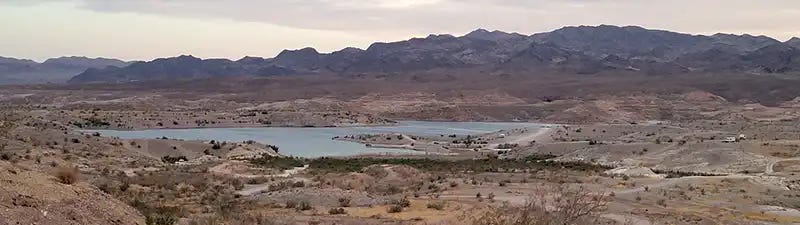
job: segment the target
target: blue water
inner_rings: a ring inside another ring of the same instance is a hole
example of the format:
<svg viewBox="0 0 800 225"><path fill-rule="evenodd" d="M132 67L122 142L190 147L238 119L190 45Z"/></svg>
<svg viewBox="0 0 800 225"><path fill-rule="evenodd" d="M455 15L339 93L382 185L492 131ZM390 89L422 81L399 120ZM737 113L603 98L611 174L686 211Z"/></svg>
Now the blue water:
<svg viewBox="0 0 800 225"><path fill-rule="evenodd" d="M252 128L208 128L186 129L163 129L128 131L106 130L89 130L85 132L98 132L105 136L119 137L125 139L139 139L165 137L174 139L195 140L240 141L253 140L261 143L277 145L281 154L302 157L344 156L364 154L391 153L417 153L413 151L398 149L368 148L362 144L350 142L331 140L336 136L364 134L399 133L421 136L448 135L452 134L461 135L473 135L494 132L500 130L527 127L538 128L539 124L529 123L504 123L482 122L436 122L414 121L403 121L395 126L365 127L306 128L290 128L274 127Z"/></svg>

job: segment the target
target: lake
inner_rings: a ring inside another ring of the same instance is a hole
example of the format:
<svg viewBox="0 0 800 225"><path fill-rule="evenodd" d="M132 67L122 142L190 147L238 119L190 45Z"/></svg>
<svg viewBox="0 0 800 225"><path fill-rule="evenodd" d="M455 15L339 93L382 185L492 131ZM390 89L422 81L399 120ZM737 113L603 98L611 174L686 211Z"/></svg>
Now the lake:
<svg viewBox="0 0 800 225"><path fill-rule="evenodd" d="M358 143L331 140L336 136L364 134L401 133L422 136L447 135L453 134L460 135L473 135L487 133L516 128L529 127L534 130L542 125L534 123L488 122L438 122L416 121L402 121L394 126L357 127L307 128L265 127L259 128L207 128L185 129L160 129L129 131L107 130L87 130L83 132L98 132L104 136L109 136L127 139L143 139L165 137L173 139L196 140L213 140L235 142L250 140L278 146L281 154L302 157L345 156L364 154L393 153L420 153L415 151L400 149L370 148Z"/></svg>

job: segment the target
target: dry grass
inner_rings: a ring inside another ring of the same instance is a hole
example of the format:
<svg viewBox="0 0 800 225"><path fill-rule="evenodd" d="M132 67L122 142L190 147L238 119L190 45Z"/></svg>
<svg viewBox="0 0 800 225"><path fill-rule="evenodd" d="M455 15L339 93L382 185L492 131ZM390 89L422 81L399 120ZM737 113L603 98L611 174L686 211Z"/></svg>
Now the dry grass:
<svg viewBox="0 0 800 225"><path fill-rule="evenodd" d="M515 206L505 205L493 208L477 218L473 222L474 225L566 225L589 224L596 224L599 218L595 214L606 206L606 201L605 195L597 195L582 187L574 188L565 187L557 185L547 188L543 188L537 191L524 206Z"/></svg>
<svg viewBox="0 0 800 225"><path fill-rule="evenodd" d="M778 214L760 212L746 212L742 214L746 219L752 220L770 222L775 222L781 224L793 224L800 223L800 218L795 217L778 215Z"/></svg>
<svg viewBox="0 0 800 225"><path fill-rule="evenodd" d="M393 204L381 206L367 207L357 207L347 208L347 213L350 217L359 218L369 218L379 214L382 218L398 220L418 220L427 222L429 224L438 224L443 221L458 221L458 223L443 223L446 224L464 224L462 218L466 218L466 215L470 215L475 212L475 205L457 202L448 202L447 207L442 210L438 210L426 207L431 201L425 200L410 200L410 206L403 208L401 212L391 213L388 212L391 207L397 206Z"/></svg>
<svg viewBox="0 0 800 225"><path fill-rule="evenodd" d="M435 202L430 202L425 206L430 209L441 210L439 211L444 210L447 205L447 203L443 201L439 201Z"/></svg>
<svg viewBox="0 0 800 225"><path fill-rule="evenodd" d="M71 166L65 166L59 168L56 173L56 177L58 181L64 184L72 184L76 183L79 179L80 177L80 173L77 167Z"/></svg>

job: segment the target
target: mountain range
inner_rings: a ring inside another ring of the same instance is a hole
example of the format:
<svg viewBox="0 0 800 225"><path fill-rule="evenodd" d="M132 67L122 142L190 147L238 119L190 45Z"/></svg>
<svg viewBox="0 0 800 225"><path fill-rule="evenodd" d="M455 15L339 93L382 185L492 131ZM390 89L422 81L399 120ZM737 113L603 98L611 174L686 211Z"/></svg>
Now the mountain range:
<svg viewBox="0 0 800 225"><path fill-rule="evenodd" d="M726 72L760 74L800 72L800 37L784 42L765 36L718 34L708 36L649 29L635 26L621 26L601 25L597 26L571 26L548 32L529 35L479 29L459 37L451 35L433 35L396 42L371 44L367 49L347 48L330 53L321 53L312 48L283 51L273 58L247 57L238 60L218 59L201 59L188 55L127 64L120 61L83 65L86 69L70 79L68 83L124 82L153 80L300 75L307 74L329 74L333 75L414 73L456 71L474 71L488 74L549 72L579 74L597 74L607 72L623 72L662 75L681 73L713 73Z"/></svg>
<svg viewBox="0 0 800 225"><path fill-rule="evenodd" d="M63 57L47 59L45 62L39 63L32 60L0 57L0 84L19 84L42 83L64 83L76 75L85 71L90 68L104 68L108 66L123 67L131 63L115 59L99 58L92 58L72 56L73 57Z"/></svg>

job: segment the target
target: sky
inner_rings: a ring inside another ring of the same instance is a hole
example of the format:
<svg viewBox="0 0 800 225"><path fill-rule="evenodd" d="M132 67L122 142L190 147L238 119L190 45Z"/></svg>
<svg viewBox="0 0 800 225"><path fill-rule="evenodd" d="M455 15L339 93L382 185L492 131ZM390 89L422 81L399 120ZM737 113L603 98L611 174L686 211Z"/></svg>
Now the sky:
<svg viewBox="0 0 800 225"><path fill-rule="evenodd" d="M607 24L614 25L633 25L693 34L709 34L722 33L766 35L782 41L800 35L800 1L794 0L443 0L148 0L0 0L0 56L33 59L39 61L52 57L71 56L107 57L128 60L143 60L187 54L205 58L223 58L236 59L246 56L273 57L284 49L315 48L322 52L331 52L347 47L367 48L373 42L397 41L434 34L462 35L478 28L530 34L549 31L566 26Z"/></svg>

